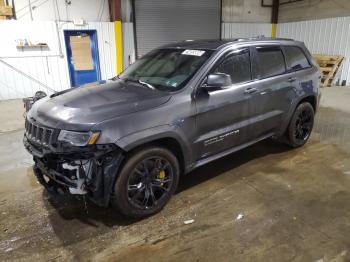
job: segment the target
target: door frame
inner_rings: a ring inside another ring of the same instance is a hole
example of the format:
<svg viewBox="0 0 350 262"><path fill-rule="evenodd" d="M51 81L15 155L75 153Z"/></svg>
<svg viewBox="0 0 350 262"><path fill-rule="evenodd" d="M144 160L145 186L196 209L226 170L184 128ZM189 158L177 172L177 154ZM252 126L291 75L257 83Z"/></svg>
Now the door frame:
<svg viewBox="0 0 350 262"><path fill-rule="evenodd" d="M75 84L74 81L74 71L75 71L73 66L70 62L69 60L72 56L72 52L70 44L69 36L74 35L78 35L78 33L86 33L89 35L90 39L92 54L92 60L94 68L96 71L97 77L97 81L100 81L101 79L100 63L99 58L98 40L97 37L97 30L93 29L76 30L76 29L67 29L63 30L64 38L66 49L66 60L68 67L71 88L73 88Z"/></svg>

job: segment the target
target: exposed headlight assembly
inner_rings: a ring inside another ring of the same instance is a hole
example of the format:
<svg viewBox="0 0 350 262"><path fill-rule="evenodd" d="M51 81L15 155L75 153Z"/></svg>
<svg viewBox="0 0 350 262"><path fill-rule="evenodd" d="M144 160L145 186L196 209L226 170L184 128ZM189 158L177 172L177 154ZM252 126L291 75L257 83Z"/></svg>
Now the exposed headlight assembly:
<svg viewBox="0 0 350 262"><path fill-rule="evenodd" d="M59 134L58 139L60 141L69 143L74 146L82 146L91 145L95 144L100 134L100 132L77 132L73 131L61 130Z"/></svg>

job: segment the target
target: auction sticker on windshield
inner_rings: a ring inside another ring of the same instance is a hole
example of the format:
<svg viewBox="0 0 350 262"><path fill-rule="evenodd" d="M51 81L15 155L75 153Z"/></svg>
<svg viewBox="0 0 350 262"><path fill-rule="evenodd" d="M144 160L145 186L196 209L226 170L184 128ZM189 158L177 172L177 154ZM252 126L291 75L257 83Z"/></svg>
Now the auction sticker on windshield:
<svg viewBox="0 0 350 262"><path fill-rule="evenodd" d="M181 53L184 55L200 56L202 56L205 52L206 51L198 50L185 50Z"/></svg>

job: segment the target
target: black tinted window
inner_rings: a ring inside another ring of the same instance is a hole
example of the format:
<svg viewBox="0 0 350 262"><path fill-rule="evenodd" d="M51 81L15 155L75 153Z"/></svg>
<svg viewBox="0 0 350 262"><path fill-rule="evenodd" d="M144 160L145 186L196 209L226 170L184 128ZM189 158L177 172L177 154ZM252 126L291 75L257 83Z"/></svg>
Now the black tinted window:
<svg viewBox="0 0 350 262"><path fill-rule="evenodd" d="M285 63L283 54L280 48L276 47L258 47L257 50L258 61L260 70L259 74L261 78L264 78L281 74L285 72L286 71L285 67Z"/></svg>
<svg viewBox="0 0 350 262"><path fill-rule="evenodd" d="M231 76L232 83L240 83L245 82L251 80L250 59L249 50L244 50L237 53L230 54L229 56L224 59L214 71L216 73L223 73L227 74Z"/></svg>
<svg viewBox="0 0 350 262"><path fill-rule="evenodd" d="M297 70L305 68L310 67L310 65L307 59L301 49L297 47L290 46L286 46L285 49L286 59L290 69L295 70Z"/></svg>

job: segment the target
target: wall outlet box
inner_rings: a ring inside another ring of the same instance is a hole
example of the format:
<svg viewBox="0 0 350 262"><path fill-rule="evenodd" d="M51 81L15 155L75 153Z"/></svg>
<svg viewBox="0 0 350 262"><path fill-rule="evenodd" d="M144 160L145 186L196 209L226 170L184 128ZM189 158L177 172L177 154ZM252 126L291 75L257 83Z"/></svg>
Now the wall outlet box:
<svg viewBox="0 0 350 262"><path fill-rule="evenodd" d="M85 26L86 24L85 20L80 18L81 19L75 19L73 20L73 24L77 26Z"/></svg>

